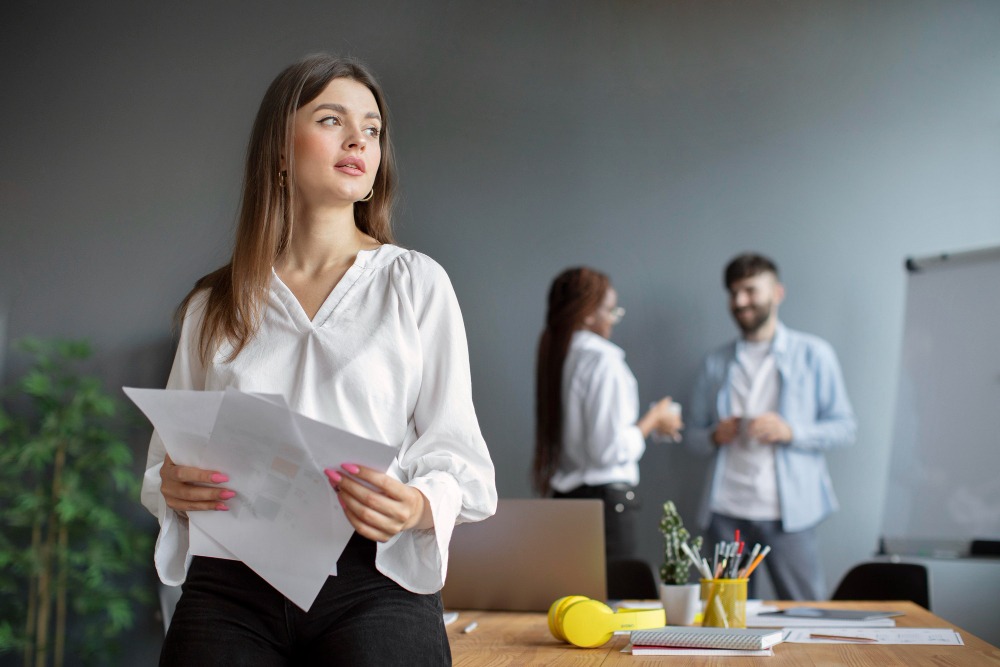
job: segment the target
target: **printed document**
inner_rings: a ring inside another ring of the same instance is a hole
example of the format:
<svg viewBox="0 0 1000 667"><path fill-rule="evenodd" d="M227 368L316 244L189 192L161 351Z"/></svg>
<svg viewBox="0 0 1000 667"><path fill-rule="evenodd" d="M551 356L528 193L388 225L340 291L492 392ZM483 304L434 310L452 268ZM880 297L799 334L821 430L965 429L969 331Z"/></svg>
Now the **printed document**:
<svg viewBox="0 0 1000 667"><path fill-rule="evenodd" d="M843 643L853 637L865 643L871 642L881 644L954 645L964 645L960 634L951 628L922 628L864 629L856 628L846 629L839 626L827 628L821 627L786 629L783 641L794 643ZM821 635L816 637L810 635Z"/></svg>
<svg viewBox="0 0 1000 667"><path fill-rule="evenodd" d="M223 472L230 478L223 486L238 494L226 502L229 511L189 512L190 553L196 555L240 560L302 609L308 611L330 573L336 575L336 563L354 532L323 469L351 462L385 472L396 454L396 449L311 419L290 410L281 397L249 394L231 388L223 392L124 388L126 393L151 420L174 463Z"/></svg>

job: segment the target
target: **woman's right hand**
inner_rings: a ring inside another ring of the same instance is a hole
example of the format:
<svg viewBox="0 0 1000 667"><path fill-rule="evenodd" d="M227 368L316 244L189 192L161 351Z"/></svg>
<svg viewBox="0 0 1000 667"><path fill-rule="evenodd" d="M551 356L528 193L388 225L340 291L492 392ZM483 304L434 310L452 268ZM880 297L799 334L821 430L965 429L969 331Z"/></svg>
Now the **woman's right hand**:
<svg viewBox="0 0 1000 667"><path fill-rule="evenodd" d="M677 440L684 425L680 414L673 406L673 400L668 396L653 404L649 410L640 421L639 427L647 437L653 430Z"/></svg>
<svg viewBox="0 0 1000 667"><path fill-rule="evenodd" d="M215 486L204 486L228 482L229 478L224 473L187 466L179 466L173 463L169 456L165 456L160 472L161 482L161 492L168 507L182 515L189 511L205 510L228 511L225 501L237 495L231 490Z"/></svg>

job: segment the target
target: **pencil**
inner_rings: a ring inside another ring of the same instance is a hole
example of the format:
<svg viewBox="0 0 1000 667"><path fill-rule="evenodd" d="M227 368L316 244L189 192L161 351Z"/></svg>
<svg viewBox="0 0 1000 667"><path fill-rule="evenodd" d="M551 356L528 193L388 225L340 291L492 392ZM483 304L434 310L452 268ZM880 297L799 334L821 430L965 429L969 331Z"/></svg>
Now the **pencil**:
<svg viewBox="0 0 1000 667"><path fill-rule="evenodd" d="M765 546L761 552L748 567L745 576L748 577L770 551L770 546Z"/></svg>
<svg viewBox="0 0 1000 667"><path fill-rule="evenodd" d="M756 558L759 553L761 549L761 544L756 542L748 557L748 565L741 570L738 574L738 578L746 578L748 573L747 572L750 566Z"/></svg>

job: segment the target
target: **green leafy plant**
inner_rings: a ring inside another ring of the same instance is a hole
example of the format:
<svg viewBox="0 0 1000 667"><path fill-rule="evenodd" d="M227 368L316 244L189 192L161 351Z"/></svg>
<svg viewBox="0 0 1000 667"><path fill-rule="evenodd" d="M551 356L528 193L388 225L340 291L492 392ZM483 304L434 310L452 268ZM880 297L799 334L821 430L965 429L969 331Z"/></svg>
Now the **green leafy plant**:
<svg viewBox="0 0 1000 667"><path fill-rule="evenodd" d="M663 583L670 585L683 585L689 582L692 563L680 545L687 544L694 551L699 550L702 544L702 540L700 536L692 540L689 531L685 528L681 517L672 501L666 501L663 506L663 513L660 521L659 528L664 537L664 561L660 568L660 576Z"/></svg>
<svg viewBox="0 0 1000 667"><path fill-rule="evenodd" d="M140 481L132 468L132 452L119 435L118 402L103 391L99 379L80 374L76 367L92 353L87 342L26 339L16 345L34 359L29 369L7 394L17 410L0 411L0 605L0 653L22 651L24 667L62 666L69 651L89 662L106 664L115 647L114 638L132 625L136 603L149 603L152 597L144 585L129 581L139 563L148 562L150 538L119 512L121 501L135 502Z"/></svg>

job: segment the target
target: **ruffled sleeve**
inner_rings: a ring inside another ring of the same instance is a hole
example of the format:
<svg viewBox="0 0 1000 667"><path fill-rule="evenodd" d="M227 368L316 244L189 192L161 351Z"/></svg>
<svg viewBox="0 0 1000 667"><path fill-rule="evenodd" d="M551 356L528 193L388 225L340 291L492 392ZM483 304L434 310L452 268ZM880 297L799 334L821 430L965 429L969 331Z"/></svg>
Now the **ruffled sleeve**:
<svg viewBox="0 0 1000 667"><path fill-rule="evenodd" d="M495 513L497 500L493 465L479 426L473 403L468 348L462 315L452 284L442 267L424 255L409 251L396 265L393 280L410 305L419 336L421 379L407 435L392 470L405 483L420 490L428 499L434 522L433 529L404 531L378 546L376 564L379 570L416 593L432 593L443 587L448 561L448 548L454 526L458 523L483 520Z"/></svg>
<svg viewBox="0 0 1000 667"><path fill-rule="evenodd" d="M154 563L161 581L168 585L180 585L184 580L190 559L188 555L189 535L188 522L167 506L160 490L160 471L166 452L164 444L158 434L154 430L149 447L141 491L141 503L159 520L160 528L154 552ZM171 389L201 390L205 389L205 371L198 352L198 335L200 331L206 293L200 293L190 301L183 320L179 342L166 388Z"/></svg>

